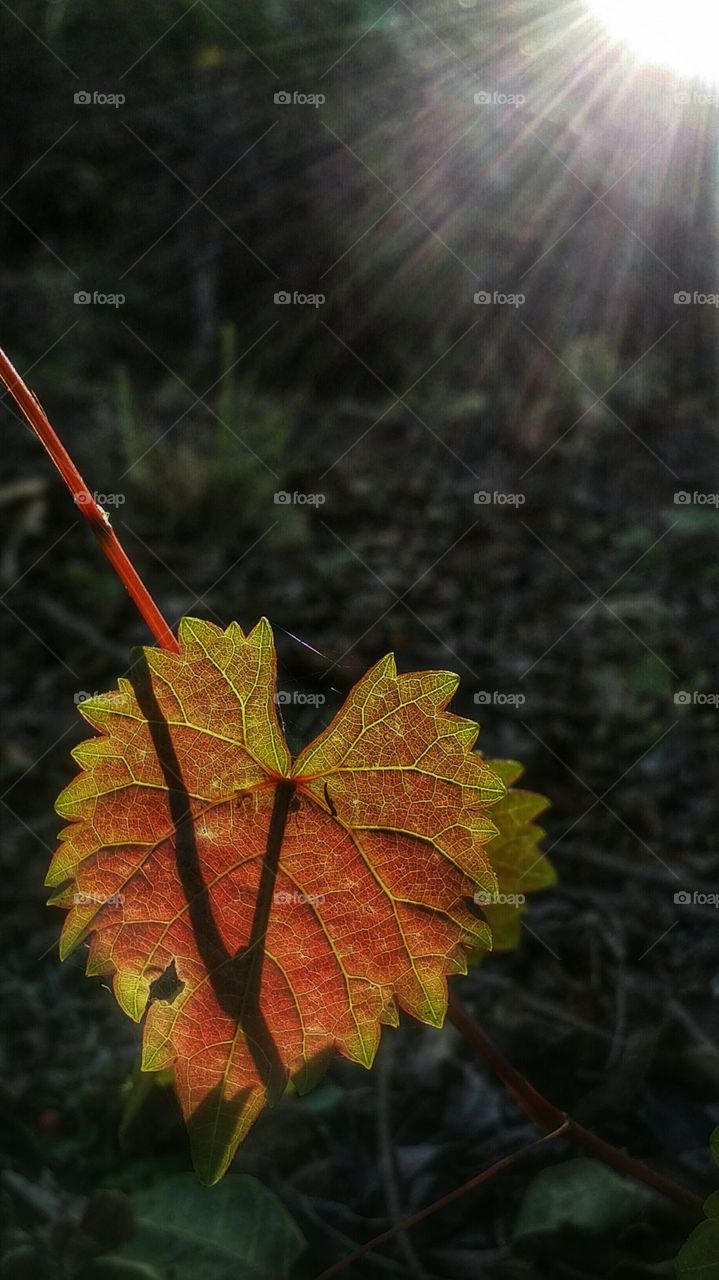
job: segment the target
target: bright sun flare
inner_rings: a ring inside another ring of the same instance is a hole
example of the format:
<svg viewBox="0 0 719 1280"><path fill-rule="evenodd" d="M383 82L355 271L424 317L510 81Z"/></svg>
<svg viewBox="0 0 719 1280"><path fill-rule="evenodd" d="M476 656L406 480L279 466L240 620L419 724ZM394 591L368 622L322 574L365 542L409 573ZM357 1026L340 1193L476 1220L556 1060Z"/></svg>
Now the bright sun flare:
<svg viewBox="0 0 719 1280"><path fill-rule="evenodd" d="M686 77L697 77L715 83L719 81L719 0L589 0L590 7L612 36L625 43L644 61L667 67Z"/></svg>

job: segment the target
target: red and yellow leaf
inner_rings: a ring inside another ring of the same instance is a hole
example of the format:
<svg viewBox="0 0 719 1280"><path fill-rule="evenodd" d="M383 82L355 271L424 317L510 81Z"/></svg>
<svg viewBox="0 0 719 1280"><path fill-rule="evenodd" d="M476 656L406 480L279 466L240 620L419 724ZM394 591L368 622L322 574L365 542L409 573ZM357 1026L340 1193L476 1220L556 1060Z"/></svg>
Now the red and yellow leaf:
<svg viewBox="0 0 719 1280"><path fill-rule="evenodd" d="M261 1108L278 1100L290 1079L304 1091L332 1050L370 1067L383 1023L396 1025L399 1009L439 1027L447 1006L447 975L466 972L468 952L491 946L490 931L475 896L490 902L530 864L540 832L530 821L541 805L507 799L502 765L490 766L472 750L479 727L445 711L459 680L446 671L397 675L393 657L384 658L358 682L329 726L292 762L277 716L275 651L271 629L263 619L247 637L236 623L225 631L204 620L185 618L179 626L180 655L144 648L116 691L83 703L80 712L100 734L72 752L83 770L58 798L57 810L68 821L46 882L58 889L51 902L69 909L61 941L62 956L89 938L89 974L112 974L117 1002L134 1021L145 1017L142 1067L150 1072L172 1068L199 1175L208 1183L219 1179ZM503 856L501 868L493 866L491 843L504 805Z"/></svg>

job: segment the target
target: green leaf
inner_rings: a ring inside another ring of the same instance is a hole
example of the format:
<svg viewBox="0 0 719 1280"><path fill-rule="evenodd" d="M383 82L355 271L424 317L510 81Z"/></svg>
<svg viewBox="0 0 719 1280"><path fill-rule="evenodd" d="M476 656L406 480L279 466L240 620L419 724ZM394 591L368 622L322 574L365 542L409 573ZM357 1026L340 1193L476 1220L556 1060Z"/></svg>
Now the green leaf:
<svg viewBox="0 0 719 1280"><path fill-rule="evenodd" d="M622 1227L636 1217L653 1199L652 1193L628 1180L599 1162L586 1158L576 1158L543 1171L532 1181L521 1203L513 1233L514 1241L528 1237L558 1233L568 1228L597 1235Z"/></svg>
<svg viewBox="0 0 719 1280"><path fill-rule="evenodd" d="M497 881L498 890L494 901L480 903L492 931L493 949L497 951L513 949L519 945L521 918L524 913L526 894L554 885L556 874L550 862L539 850L538 846L545 833L533 820L549 806L547 798L536 793L513 788L523 771L522 766L512 760L487 760L490 769L501 778L508 790L492 807L492 818L498 830L488 846Z"/></svg>
<svg viewBox="0 0 719 1280"><path fill-rule="evenodd" d="M679 1280L719 1280L719 1223L715 1220L707 1220L695 1229L681 1250L677 1259L676 1274Z"/></svg>
<svg viewBox="0 0 719 1280"><path fill-rule="evenodd" d="M703 1205L708 1220L695 1229L679 1253L676 1264L676 1274L679 1280L719 1280L719 1191L710 1194ZM719 1127L713 1131L710 1140L710 1149L715 1162L719 1165Z"/></svg>
<svg viewBox="0 0 719 1280"><path fill-rule="evenodd" d="M157 1273L161 1280L197 1280L198 1275L213 1280L284 1280L305 1244L300 1232L278 1199L259 1181L247 1175L229 1175L219 1184L211 1188L203 1188L191 1173L175 1175L149 1189L134 1193L131 1198L136 1218L135 1238L105 1262L143 1264L149 1277Z"/></svg>
<svg viewBox="0 0 719 1280"><path fill-rule="evenodd" d="M157 1269L146 1264L112 1256L107 1256L96 1260L83 1269L77 1276L77 1280L165 1280L165 1275L160 1273Z"/></svg>

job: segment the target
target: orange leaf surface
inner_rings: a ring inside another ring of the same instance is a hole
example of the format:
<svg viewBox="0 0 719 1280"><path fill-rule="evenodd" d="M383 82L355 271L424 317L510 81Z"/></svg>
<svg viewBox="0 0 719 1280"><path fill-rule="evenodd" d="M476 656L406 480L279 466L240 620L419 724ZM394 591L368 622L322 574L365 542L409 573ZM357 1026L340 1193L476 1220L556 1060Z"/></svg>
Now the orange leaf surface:
<svg viewBox="0 0 719 1280"><path fill-rule="evenodd" d="M234 623L225 631L204 620L185 618L179 628L180 654L144 648L117 690L81 704L81 713L99 733L72 752L83 770L58 798L57 810L68 821L46 881L57 888L51 902L69 909L61 940L62 956L89 937L89 974L112 974L116 999L133 1020L145 1018L142 1067L149 1072L172 1067L199 1174L208 1184L219 1179L262 1106L276 1102L292 1079L300 1092L309 1088L332 1050L370 1067L378 1045L381 1023L396 1025L399 1008L432 1025L441 1026L447 1006L447 975L467 972L467 953L491 946L490 930L475 901L495 901L499 883L486 847L498 831L489 811L507 792L502 777L472 750L479 727L445 711L459 680L446 671L397 675L393 657L384 658L358 682L329 726L292 762L277 716L275 651L271 629L263 619L248 636Z"/></svg>

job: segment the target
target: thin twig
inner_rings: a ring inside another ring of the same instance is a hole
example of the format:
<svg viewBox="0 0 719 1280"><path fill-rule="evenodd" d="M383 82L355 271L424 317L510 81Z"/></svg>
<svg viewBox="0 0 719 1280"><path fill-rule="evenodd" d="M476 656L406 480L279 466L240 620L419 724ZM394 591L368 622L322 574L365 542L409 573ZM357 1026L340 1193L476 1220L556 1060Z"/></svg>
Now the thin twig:
<svg viewBox="0 0 719 1280"><path fill-rule="evenodd" d="M377 1124L380 1172L384 1186L389 1220L394 1225L399 1224L402 1217L400 1197L394 1151L391 1140L390 1087L395 1042L393 1037L385 1037L384 1045L376 1066L377 1074L377 1099L378 1103ZM424 1272L409 1238L401 1228L397 1234L397 1242L412 1280L424 1280Z"/></svg>
<svg viewBox="0 0 719 1280"><path fill-rule="evenodd" d="M511 1166L525 1155L545 1145L561 1136L568 1130L570 1122L566 1119L552 1132L524 1146L513 1153L499 1160L460 1186L413 1215L401 1221L356 1249L353 1253L333 1265L318 1276L315 1280L331 1280L349 1267L362 1256L406 1231L431 1215L457 1200L488 1181L501 1171Z"/></svg>
<svg viewBox="0 0 719 1280"><path fill-rule="evenodd" d="M551 1103L520 1073L488 1038L454 993L449 997L448 1018L475 1052L492 1067L526 1115L543 1129L552 1131L565 1122L569 1139L618 1171L650 1187L699 1220L703 1218L703 1203L700 1197L676 1184L592 1133Z"/></svg>

